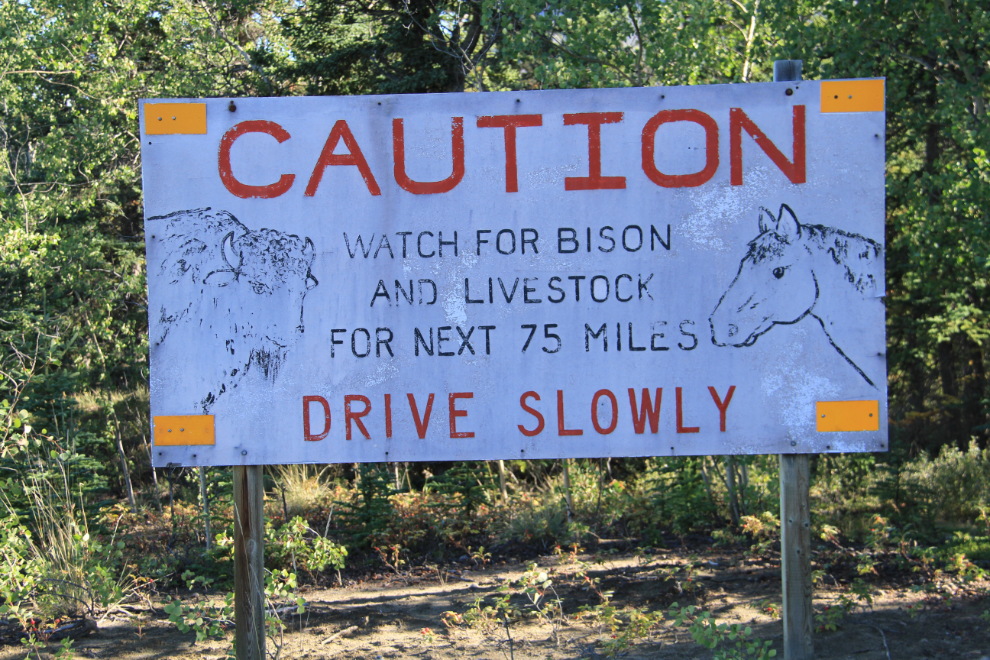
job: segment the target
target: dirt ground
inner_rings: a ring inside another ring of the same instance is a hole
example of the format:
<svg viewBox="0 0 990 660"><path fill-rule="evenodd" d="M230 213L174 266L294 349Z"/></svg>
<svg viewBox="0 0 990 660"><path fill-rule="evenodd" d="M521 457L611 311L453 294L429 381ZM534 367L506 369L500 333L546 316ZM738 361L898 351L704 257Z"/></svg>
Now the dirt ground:
<svg viewBox="0 0 990 660"><path fill-rule="evenodd" d="M371 574L330 589L302 589L307 602L307 614L287 621L280 658L381 660L394 658L506 660L548 660L604 657L602 642L612 634L580 617L579 607L599 603L597 596L581 588L577 561L593 562L595 558L563 556L538 558L562 600L565 617L555 636L552 625L524 617L510 624L511 645L504 627L496 627L487 634L465 624L446 627L442 615L448 611L463 614L482 596L491 604L501 585L519 579L529 562L507 562L485 567L453 564L441 569L414 568L407 571ZM600 578L600 589L612 592L615 606L666 612L671 603L702 605L720 622L751 625L754 638L770 640L782 659L782 623L766 605L780 602L779 566L775 562L719 553L698 555L674 554L633 555L619 553L584 568L590 578ZM990 599L964 596L927 602L907 585L875 584L873 605L842 618L836 631L817 632L813 637L817 659L889 660L932 658L990 660L990 620L980 615L990 607ZM97 632L76 641L76 658L114 658L122 660L188 658L208 660L225 658L234 634L229 630L226 640L196 643L193 632L181 634L169 622L163 608L173 595L163 593L156 599L134 604L99 621ZM694 642L685 627L675 629L669 621L622 652L621 658L708 659L713 653ZM836 579L815 588L815 611L819 611L847 589ZM0 660L25 658L25 650L15 643L0 647ZM512 601L523 610L524 595Z"/></svg>

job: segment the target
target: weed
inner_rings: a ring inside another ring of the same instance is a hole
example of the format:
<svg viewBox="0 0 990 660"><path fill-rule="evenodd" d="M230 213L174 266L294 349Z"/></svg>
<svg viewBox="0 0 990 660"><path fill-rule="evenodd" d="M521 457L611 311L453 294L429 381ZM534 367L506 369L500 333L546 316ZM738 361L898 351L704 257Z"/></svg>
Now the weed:
<svg viewBox="0 0 990 660"><path fill-rule="evenodd" d="M485 552L485 548L483 545L476 550L474 550L468 545L468 554L470 558L480 565L483 570L486 566L488 561L490 561L492 556L490 552Z"/></svg>
<svg viewBox="0 0 990 660"><path fill-rule="evenodd" d="M306 465L284 465L275 467L273 471L276 484L284 500L284 506L287 523L290 516L313 510L330 500L332 496L332 490L323 477L333 466L327 466L322 470L317 471L316 466Z"/></svg>
<svg viewBox="0 0 990 660"><path fill-rule="evenodd" d="M402 546L396 544L383 548L376 546L373 549L378 555L382 562L398 576L401 566L407 562L401 558L402 552Z"/></svg>
<svg viewBox="0 0 990 660"><path fill-rule="evenodd" d="M507 627L510 622L518 618L519 611L510 603L511 591L511 585L503 585L499 590L501 595L494 598L494 604L485 604L485 596L479 596L473 604L462 616L452 612L445 612L444 621L450 625L464 623L484 634L490 636L503 624Z"/></svg>
<svg viewBox="0 0 990 660"><path fill-rule="evenodd" d="M775 619L780 619L782 616L782 612L781 605L769 599L758 601L757 606L759 611Z"/></svg>
<svg viewBox="0 0 990 660"><path fill-rule="evenodd" d="M754 542L749 551L754 555L763 557L779 539L779 531L780 523L778 518L770 512L764 512L757 515L744 516L740 519L743 523L742 529Z"/></svg>
<svg viewBox="0 0 990 660"><path fill-rule="evenodd" d="M421 643L431 647L435 644L436 640L436 635L430 628L426 627L421 629L420 633L421 637Z"/></svg>
<svg viewBox="0 0 990 660"><path fill-rule="evenodd" d="M565 620L561 598L559 597L547 572L540 570L536 564L530 564L527 571L523 574L518 583L519 588L529 601L528 605L540 620L551 627L552 633L555 642L559 647L559 630Z"/></svg>
<svg viewBox="0 0 990 660"><path fill-rule="evenodd" d="M768 640L762 641L749 639L752 635L752 629L748 626L744 628L736 624L715 623L711 613L692 606L681 608L677 603L673 603L670 608L669 615L673 621L674 626L688 626L691 635L695 642L714 652L713 660L742 660L748 658L755 660L765 660L776 656L776 650L772 649L772 642Z"/></svg>
<svg viewBox="0 0 990 660"><path fill-rule="evenodd" d="M180 632L185 633L194 630L197 642L202 642L208 639L222 638L227 628L233 626L234 600L234 593L228 593L221 604L199 604L185 607L179 600L175 600L165 606L164 610L169 616L169 621L173 623Z"/></svg>

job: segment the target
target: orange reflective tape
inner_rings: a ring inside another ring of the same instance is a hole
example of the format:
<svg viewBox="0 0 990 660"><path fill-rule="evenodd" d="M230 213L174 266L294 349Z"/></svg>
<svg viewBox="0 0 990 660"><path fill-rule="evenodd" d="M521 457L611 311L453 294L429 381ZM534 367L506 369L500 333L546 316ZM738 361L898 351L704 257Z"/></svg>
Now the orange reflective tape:
<svg viewBox="0 0 990 660"><path fill-rule="evenodd" d="M879 431L879 402L875 400L865 400L863 401L821 401L816 403L816 419L818 432L838 432Z"/></svg>
<svg viewBox="0 0 990 660"><path fill-rule="evenodd" d="M145 135L186 134L207 134L206 117L206 105L202 103L146 103L144 107L145 119Z"/></svg>
<svg viewBox="0 0 990 660"><path fill-rule="evenodd" d="M213 415L190 415L186 416L154 416L153 442L155 446L215 445L215 428Z"/></svg>
<svg viewBox="0 0 990 660"><path fill-rule="evenodd" d="M884 82L883 78L873 80L850 80L822 81L820 86L821 94L821 113L872 112L885 110L885 97Z"/></svg>

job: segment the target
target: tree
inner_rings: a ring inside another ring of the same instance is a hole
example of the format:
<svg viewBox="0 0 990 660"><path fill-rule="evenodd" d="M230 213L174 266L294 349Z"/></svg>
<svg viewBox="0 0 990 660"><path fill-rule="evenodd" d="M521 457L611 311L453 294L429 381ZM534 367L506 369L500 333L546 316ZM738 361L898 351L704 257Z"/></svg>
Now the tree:
<svg viewBox="0 0 990 660"><path fill-rule="evenodd" d="M287 70L287 77L300 79L303 92L314 95L327 95L459 92L469 88L480 92L502 87L497 45L502 33L501 3L478 0L435 2L428 0L389 0L379 3L369 3L362 0L310 0L285 26L286 35L292 45L296 63Z"/></svg>
<svg viewBox="0 0 990 660"><path fill-rule="evenodd" d="M568 1L510 0L505 7L505 12L517 18L504 47L506 57L517 59L536 88L565 88L705 84L767 80L773 71L765 55L771 31L759 0L694 0L687 2L632 2L610 3L597 0Z"/></svg>
<svg viewBox="0 0 990 660"><path fill-rule="evenodd" d="M275 93L279 91L263 69L285 55L273 26L275 9L284 14L287 6L275 1L225 5L186 0L170 3L147 0L122 0L96 3L39 1L0 4L0 148L0 398L12 401L5 418L26 410L35 429L51 428L53 441L70 442L95 457L115 456L117 446L136 449L147 424L144 406L147 376L147 321L137 104L139 98ZM71 439L65 424L70 417L75 420ZM121 456L120 473L126 473L128 456ZM87 406L72 406L72 399L87 399Z"/></svg>
<svg viewBox="0 0 990 660"><path fill-rule="evenodd" d="M986 359L990 329L987 289L990 260L990 173L986 150L990 140L987 102L990 92L990 10L985 3L968 0L921 4L904 0L852 4L832 0L790 6L782 28L781 55L805 59L805 72L820 78L886 77L887 119L887 207L888 361L893 412L907 423L911 443L930 450L948 442L967 443L970 435L987 436L987 396Z"/></svg>

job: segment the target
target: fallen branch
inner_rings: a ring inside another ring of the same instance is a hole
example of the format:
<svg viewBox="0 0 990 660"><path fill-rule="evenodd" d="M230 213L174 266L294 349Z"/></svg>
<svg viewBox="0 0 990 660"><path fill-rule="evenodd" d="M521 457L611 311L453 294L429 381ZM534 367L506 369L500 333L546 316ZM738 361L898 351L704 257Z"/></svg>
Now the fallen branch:
<svg viewBox="0 0 990 660"><path fill-rule="evenodd" d="M74 639L85 636L98 630L98 626L96 621L85 616L83 619L77 620L50 630L43 631L39 631L39 635L50 641L58 641L65 638L72 638ZM27 636L25 632L24 636Z"/></svg>
<svg viewBox="0 0 990 660"><path fill-rule="evenodd" d="M352 625L340 631L331 635L325 639L321 641L321 645L325 645L330 643L341 637L346 637L352 634L359 629L357 625Z"/></svg>
<svg viewBox="0 0 990 660"><path fill-rule="evenodd" d="M884 646L886 653L887 660L891 660L891 656L884 631L880 627L873 625L870 626L874 628L881 634Z"/></svg>

